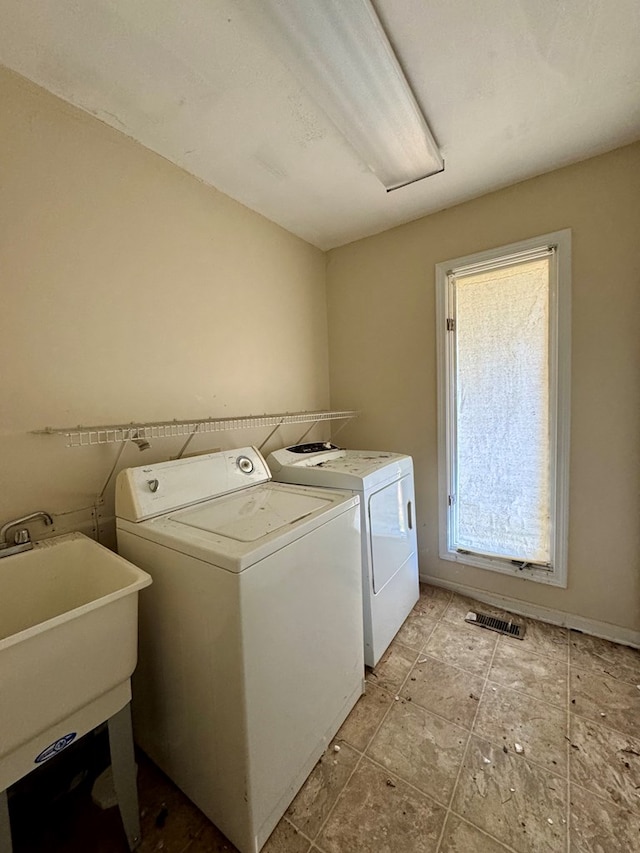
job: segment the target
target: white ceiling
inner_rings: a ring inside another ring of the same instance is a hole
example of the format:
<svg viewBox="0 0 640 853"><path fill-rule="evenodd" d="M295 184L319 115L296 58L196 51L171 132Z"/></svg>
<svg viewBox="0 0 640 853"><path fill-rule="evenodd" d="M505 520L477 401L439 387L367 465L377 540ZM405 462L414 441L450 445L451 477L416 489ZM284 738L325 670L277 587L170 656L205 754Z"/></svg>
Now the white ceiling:
<svg viewBox="0 0 640 853"><path fill-rule="evenodd" d="M388 194L285 66L260 25L259 0L3 0L0 9L0 62L90 113L323 250L343 244L512 183L640 139L640 2L631 0L375 0L376 7L445 158L445 172Z"/></svg>

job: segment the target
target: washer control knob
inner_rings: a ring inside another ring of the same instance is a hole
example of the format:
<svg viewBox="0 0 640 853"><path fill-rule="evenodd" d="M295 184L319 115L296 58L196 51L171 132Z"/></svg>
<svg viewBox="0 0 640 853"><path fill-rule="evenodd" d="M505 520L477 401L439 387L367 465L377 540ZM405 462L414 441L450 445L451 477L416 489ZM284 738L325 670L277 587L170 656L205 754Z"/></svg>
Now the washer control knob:
<svg viewBox="0 0 640 853"><path fill-rule="evenodd" d="M254 465L252 460L245 456L240 456L237 460L237 464L239 468L243 473L248 474L252 473L254 469Z"/></svg>
<svg viewBox="0 0 640 853"><path fill-rule="evenodd" d="M159 480L157 479L152 479L147 481L147 484L151 492L155 493L158 490L159 486Z"/></svg>

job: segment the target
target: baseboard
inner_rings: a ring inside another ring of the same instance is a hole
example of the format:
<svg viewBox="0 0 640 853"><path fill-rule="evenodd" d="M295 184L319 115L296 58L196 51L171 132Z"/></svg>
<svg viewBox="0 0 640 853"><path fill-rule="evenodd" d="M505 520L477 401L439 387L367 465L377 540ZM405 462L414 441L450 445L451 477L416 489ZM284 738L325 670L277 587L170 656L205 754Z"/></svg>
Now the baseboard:
<svg viewBox="0 0 640 853"><path fill-rule="evenodd" d="M640 632L608 623L586 618L580 616L488 592L439 578L421 576L419 581L437 586L520 615L568 628L618 643L640 649Z"/></svg>

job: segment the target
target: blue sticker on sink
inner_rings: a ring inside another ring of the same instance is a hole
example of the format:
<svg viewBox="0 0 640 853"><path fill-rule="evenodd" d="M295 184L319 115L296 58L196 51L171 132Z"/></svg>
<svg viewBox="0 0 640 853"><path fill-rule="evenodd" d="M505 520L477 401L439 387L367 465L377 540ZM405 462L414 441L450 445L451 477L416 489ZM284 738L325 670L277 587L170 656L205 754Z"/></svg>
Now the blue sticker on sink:
<svg viewBox="0 0 640 853"><path fill-rule="evenodd" d="M76 737L77 733L73 732L67 734L45 748L35 759L35 763L42 763L54 756L71 744Z"/></svg>

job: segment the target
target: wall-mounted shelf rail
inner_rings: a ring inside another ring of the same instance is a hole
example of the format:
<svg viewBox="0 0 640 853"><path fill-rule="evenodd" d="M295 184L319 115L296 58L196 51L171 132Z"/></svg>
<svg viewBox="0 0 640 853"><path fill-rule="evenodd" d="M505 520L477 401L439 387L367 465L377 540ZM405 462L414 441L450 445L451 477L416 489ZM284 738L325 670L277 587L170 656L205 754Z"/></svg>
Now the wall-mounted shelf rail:
<svg viewBox="0 0 640 853"><path fill-rule="evenodd" d="M130 440L143 439L149 440L176 437L188 437L206 433L265 427L277 427L290 424L309 424L314 425L323 421L350 420L359 414L355 411L305 411L290 413L251 415L236 417L212 418L148 422L95 426L81 426L60 428L46 427L42 430L35 430L35 434L62 435L67 437L67 447L76 447L119 443Z"/></svg>

